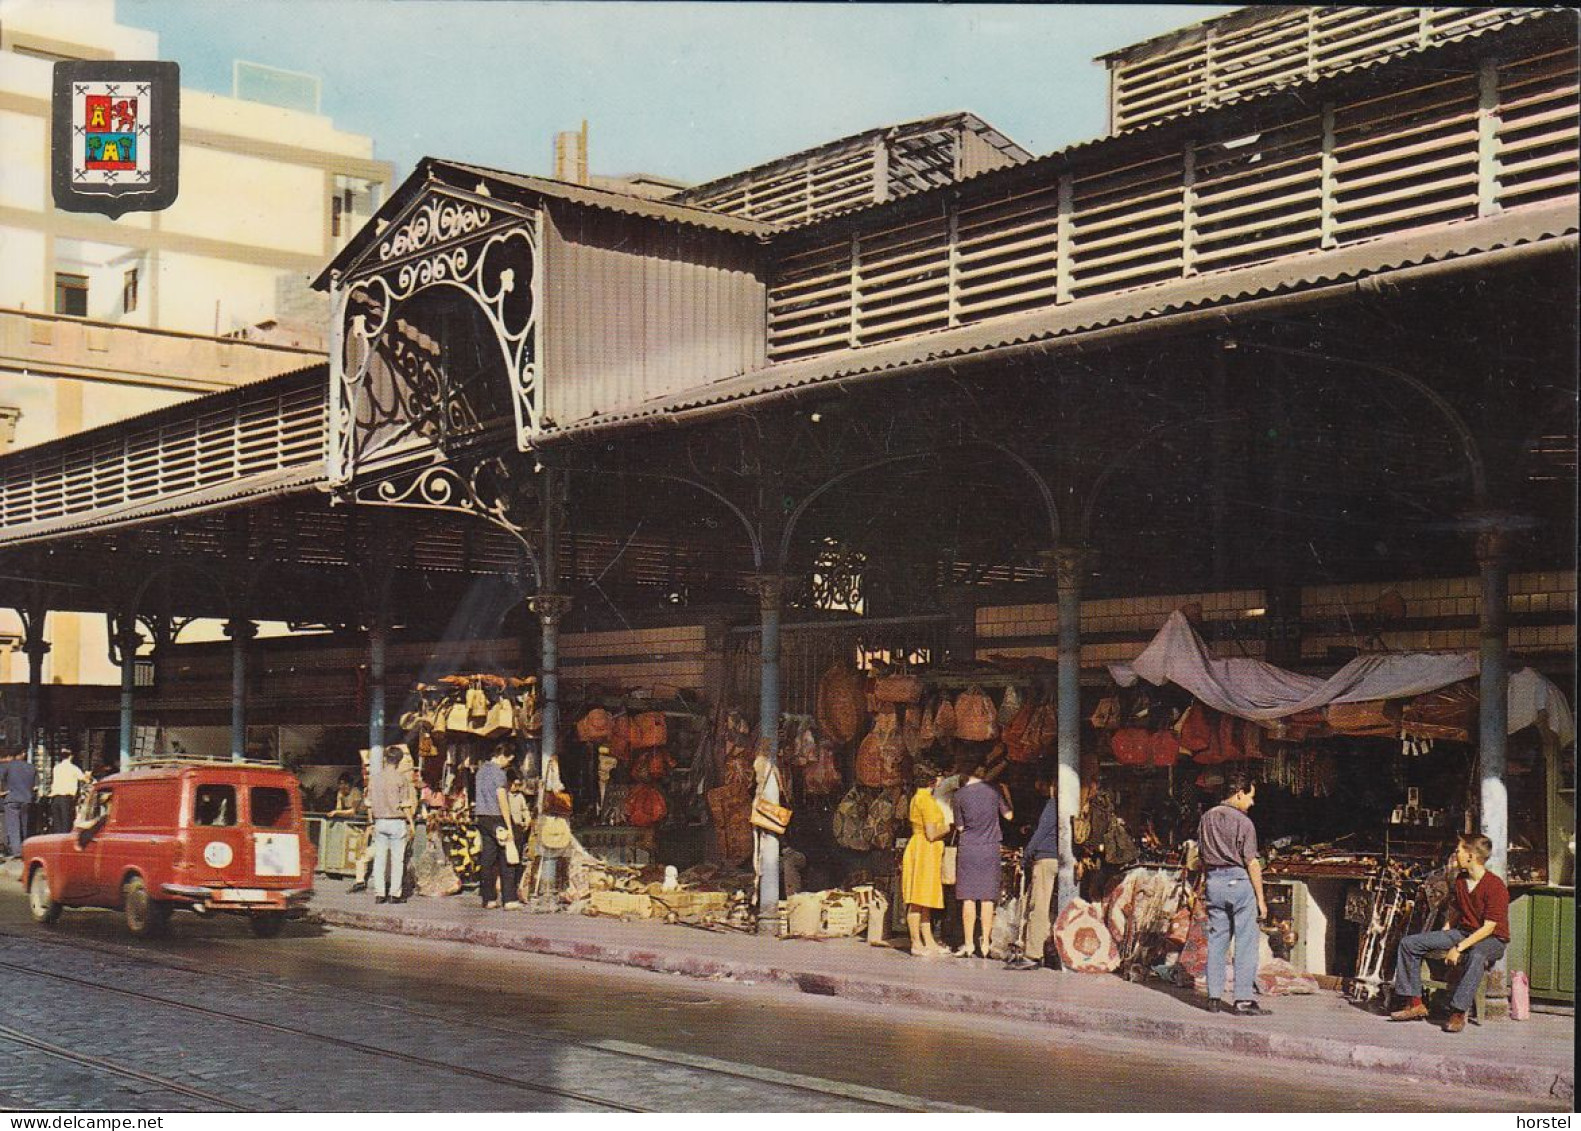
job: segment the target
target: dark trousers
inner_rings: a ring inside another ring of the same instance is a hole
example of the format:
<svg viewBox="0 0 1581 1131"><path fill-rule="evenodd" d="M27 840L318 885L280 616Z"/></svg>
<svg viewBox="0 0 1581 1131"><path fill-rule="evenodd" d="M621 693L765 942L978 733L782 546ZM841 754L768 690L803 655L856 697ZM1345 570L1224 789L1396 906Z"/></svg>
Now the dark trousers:
<svg viewBox="0 0 1581 1131"><path fill-rule="evenodd" d="M22 843L26 836L27 828L28 808L27 804L15 805L7 803L3 805L4 814L5 854L20 855Z"/></svg>
<svg viewBox="0 0 1581 1131"><path fill-rule="evenodd" d="M504 827L503 819L497 816L479 815L475 820L482 844L479 857L480 879L480 893L483 903L517 900L517 868L507 860L504 846L499 841L496 830Z"/></svg>
<svg viewBox="0 0 1581 1131"><path fill-rule="evenodd" d="M50 801L52 820L52 831L56 833L70 832L73 826L76 803L76 796L51 796Z"/></svg>

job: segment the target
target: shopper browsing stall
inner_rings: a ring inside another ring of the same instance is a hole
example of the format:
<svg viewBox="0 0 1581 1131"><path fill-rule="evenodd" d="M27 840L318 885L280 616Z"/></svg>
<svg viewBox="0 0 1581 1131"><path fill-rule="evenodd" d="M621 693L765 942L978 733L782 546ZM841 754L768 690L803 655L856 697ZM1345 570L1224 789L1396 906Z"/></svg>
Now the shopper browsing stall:
<svg viewBox="0 0 1581 1131"><path fill-rule="evenodd" d="M1462 835L1450 860L1450 871L1456 875L1451 888L1446 929L1405 936L1399 944L1394 981L1395 1000L1407 1003L1390 1015L1393 1022L1425 1019L1429 1014L1422 997L1421 963L1431 952L1445 951L1445 961L1452 966L1464 965L1451 997L1451 1015L1442 1028L1454 1034L1464 1029L1468 1012L1486 970L1502 958L1510 938L1508 888L1502 878L1487 870L1486 863L1492 852L1491 840L1481 835Z"/></svg>
<svg viewBox="0 0 1581 1131"><path fill-rule="evenodd" d="M512 750L503 744L495 748L491 758L478 769L475 782L474 817L481 840L479 856L480 892L484 908L500 908L502 899L507 909L518 909L521 905L516 896L515 867L510 863L505 846L513 837L506 768L512 759Z"/></svg>
<svg viewBox="0 0 1581 1131"><path fill-rule="evenodd" d="M1225 966L1232 937L1234 942L1234 1013L1243 1016L1267 1015L1255 1000L1260 938L1258 922L1268 916L1256 832L1247 812L1254 803L1256 786L1241 772L1226 774L1222 802L1203 815L1198 830L1199 851L1206 874L1206 901L1208 913L1208 966L1206 971L1210 1012L1223 1009Z"/></svg>
<svg viewBox="0 0 1581 1131"><path fill-rule="evenodd" d="M373 776L367 796L367 803L373 822L372 867L372 885L376 903L404 903L405 861L407 846L412 834L416 803L416 795L409 774L400 773L401 752L394 748L384 750L382 771Z"/></svg>
<svg viewBox="0 0 1581 1131"><path fill-rule="evenodd" d="M1013 814L1007 790L983 779L988 767L978 764L954 796L955 817L960 830L957 852L956 897L961 900L964 941L960 955L989 957L995 906L1000 894L1002 832L999 818L1011 819ZM974 947L974 932L980 919L982 926L980 947Z"/></svg>
<svg viewBox="0 0 1581 1131"><path fill-rule="evenodd" d="M939 770L930 765L918 762L914 771L915 792L910 804L909 814L911 833L902 859L901 884L912 954L919 957L943 954L945 950L933 937L932 912L943 908L942 864L944 852L944 838L948 830L944 812L932 794L940 778Z"/></svg>

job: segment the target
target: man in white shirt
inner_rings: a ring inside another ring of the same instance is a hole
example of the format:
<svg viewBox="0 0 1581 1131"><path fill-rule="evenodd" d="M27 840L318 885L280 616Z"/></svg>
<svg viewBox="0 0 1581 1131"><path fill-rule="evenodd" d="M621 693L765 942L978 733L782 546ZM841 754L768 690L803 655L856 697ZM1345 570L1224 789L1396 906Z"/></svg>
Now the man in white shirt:
<svg viewBox="0 0 1581 1131"><path fill-rule="evenodd" d="M82 770L75 764L73 751L65 750L61 754L53 769L50 792L50 806L53 832L63 833L72 831L78 792L85 776Z"/></svg>

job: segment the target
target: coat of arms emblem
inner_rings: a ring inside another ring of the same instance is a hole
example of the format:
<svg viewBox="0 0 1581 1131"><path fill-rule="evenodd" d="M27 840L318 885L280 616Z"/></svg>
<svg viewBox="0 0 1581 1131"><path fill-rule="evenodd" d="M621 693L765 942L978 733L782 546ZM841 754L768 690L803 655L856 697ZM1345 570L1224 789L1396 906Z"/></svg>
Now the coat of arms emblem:
<svg viewBox="0 0 1581 1131"><path fill-rule="evenodd" d="M179 65L168 62L120 62L68 61L55 64L52 178L56 206L67 211L101 213L115 218L129 211L156 211L170 206L179 191Z"/></svg>

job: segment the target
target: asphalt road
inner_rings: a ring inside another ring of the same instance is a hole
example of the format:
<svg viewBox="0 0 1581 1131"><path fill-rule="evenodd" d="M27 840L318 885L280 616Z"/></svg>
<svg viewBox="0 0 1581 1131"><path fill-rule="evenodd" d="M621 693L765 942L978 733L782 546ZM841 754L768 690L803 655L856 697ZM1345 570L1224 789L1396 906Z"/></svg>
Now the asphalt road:
<svg viewBox="0 0 1581 1131"><path fill-rule="evenodd" d="M0 1020L0 1108L87 1111L427 1111L901 1111L969 1108L1022 1111L1510 1111L1508 1098L1362 1072L1279 1066L1256 1060L1214 1064L1180 1049L1092 1035L1078 1038L1017 1023L814 997L777 987L705 982L524 954L293 923L277 940L254 940L240 921L177 916L171 937L147 943L130 940L116 915L70 911L51 929L32 925L19 889L0 880L0 979L7 1008Z"/></svg>

